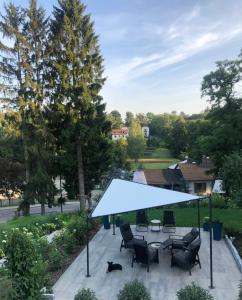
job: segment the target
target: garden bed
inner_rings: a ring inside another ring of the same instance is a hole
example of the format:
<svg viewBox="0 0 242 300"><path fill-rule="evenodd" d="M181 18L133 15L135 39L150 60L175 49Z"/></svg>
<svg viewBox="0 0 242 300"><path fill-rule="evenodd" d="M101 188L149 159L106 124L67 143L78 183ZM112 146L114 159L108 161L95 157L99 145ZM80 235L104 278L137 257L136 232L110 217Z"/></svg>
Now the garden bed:
<svg viewBox="0 0 242 300"><path fill-rule="evenodd" d="M53 286L61 276L73 262L76 258L82 251L85 247L87 245L83 244L76 247L73 253L67 256L63 263L62 267L56 271L50 272L50 282L51 286ZM91 240L98 231L100 229L101 225L99 224L97 224L94 228L89 231L89 240Z"/></svg>

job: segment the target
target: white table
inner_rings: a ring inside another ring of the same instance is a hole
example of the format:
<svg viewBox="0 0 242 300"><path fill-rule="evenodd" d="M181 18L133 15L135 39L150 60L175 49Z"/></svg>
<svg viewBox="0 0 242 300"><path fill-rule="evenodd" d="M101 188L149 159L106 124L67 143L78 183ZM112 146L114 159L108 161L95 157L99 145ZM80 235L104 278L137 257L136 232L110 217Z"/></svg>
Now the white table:
<svg viewBox="0 0 242 300"><path fill-rule="evenodd" d="M161 221L159 220L153 219L155 220L152 220L150 221L151 225L151 231L156 232L160 232L161 230Z"/></svg>

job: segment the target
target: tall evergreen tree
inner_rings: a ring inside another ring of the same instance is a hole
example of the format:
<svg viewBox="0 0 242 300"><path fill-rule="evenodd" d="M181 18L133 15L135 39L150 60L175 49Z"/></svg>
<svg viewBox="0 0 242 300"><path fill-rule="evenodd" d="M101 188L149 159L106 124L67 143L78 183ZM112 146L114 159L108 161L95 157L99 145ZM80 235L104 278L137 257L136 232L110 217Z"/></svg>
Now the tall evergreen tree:
<svg viewBox="0 0 242 300"><path fill-rule="evenodd" d="M80 201L80 207L84 208L87 194L100 175L107 167L109 163L108 146L108 141L106 137L110 129L110 124L106 121L105 106L102 102L102 98L99 94L105 80L103 76L103 59L100 53L98 42L98 38L94 31L94 24L90 21L90 16L85 14L85 6L78 0L58 0L59 7L54 7L54 18L51 23L51 32L49 38L52 42L50 46L50 62L49 69L51 94L50 95L50 114L54 115L55 122L60 122L61 127L61 133L64 143L62 147L66 149L65 153L71 150L75 157L68 162L69 176L74 184L78 187L78 193ZM57 121L57 114L61 121Z"/></svg>
<svg viewBox="0 0 242 300"><path fill-rule="evenodd" d="M46 198L53 199L54 187L52 179L49 175L50 167L49 168L50 156L50 143L53 141L50 136L44 115L45 86L44 77L46 54L46 41L48 21L45 17L45 13L42 8L38 8L35 0L31 0L28 9L22 9L11 4L5 7L5 13L0 24L0 27L3 37L8 37L12 43L12 47L0 42L1 59L0 70L2 81L1 100L8 104L8 109L15 110L7 114L8 120L8 124L12 124L16 134L20 135L23 143L25 160L26 178L24 192L24 200L22 204L22 209L28 214L30 203L35 200L41 201L42 207L42 213L44 213L44 205Z"/></svg>
<svg viewBox="0 0 242 300"><path fill-rule="evenodd" d="M45 16L45 12L43 8L37 6L36 0L31 0L29 6L26 10L26 16L23 29L23 33L28 45L26 49L26 59L25 63L26 69L25 75L27 87L24 98L27 108L25 113L27 122L22 129L27 137L27 147L30 172L31 176L25 188L25 198L27 201L36 200L41 204L41 213L45 214L45 203L51 204L54 200L55 188L52 176L52 164L54 156L54 138L49 131L45 110L46 94L46 78L47 42L48 20Z"/></svg>

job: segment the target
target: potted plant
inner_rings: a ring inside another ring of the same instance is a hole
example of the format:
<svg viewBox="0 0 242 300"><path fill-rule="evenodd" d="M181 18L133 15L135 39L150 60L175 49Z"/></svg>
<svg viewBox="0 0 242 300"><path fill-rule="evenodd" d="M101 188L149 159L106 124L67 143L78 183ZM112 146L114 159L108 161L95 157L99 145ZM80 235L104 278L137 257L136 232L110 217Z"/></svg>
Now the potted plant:
<svg viewBox="0 0 242 300"><path fill-rule="evenodd" d="M121 227L119 226L123 224L123 219L122 221L121 216L119 213L116 217L115 224L116 222L116 227Z"/></svg>
<svg viewBox="0 0 242 300"><path fill-rule="evenodd" d="M218 220L219 219L214 219L213 224L213 239L217 241L220 241L222 237L222 233L223 223Z"/></svg>
<svg viewBox="0 0 242 300"><path fill-rule="evenodd" d="M204 231L209 231L209 217L204 217L203 228Z"/></svg>

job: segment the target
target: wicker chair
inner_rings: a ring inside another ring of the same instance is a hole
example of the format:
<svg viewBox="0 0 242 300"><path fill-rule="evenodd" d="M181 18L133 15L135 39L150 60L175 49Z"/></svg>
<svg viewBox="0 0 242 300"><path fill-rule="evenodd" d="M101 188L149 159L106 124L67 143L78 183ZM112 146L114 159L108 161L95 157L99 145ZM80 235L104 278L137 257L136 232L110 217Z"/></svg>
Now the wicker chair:
<svg viewBox="0 0 242 300"><path fill-rule="evenodd" d="M200 260L198 252L200 248L201 242L200 238L195 240L189 246L182 249L177 250L177 249L172 251L171 264L171 268L175 265L179 266L184 269L189 270L189 274L191 275L191 271L192 267L198 264L201 269L201 266Z"/></svg>
<svg viewBox="0 0 242 300"><path fill-rule="evenodd" d="M120 230L122 237L122 241L120 247L120 253L122 249L122 248L131 249L135 248L134 247L134 242L139 243L140 241L144 241L144 236L140 235L133 235L132 231L129 224L124 224L120 225Z"/></svg>
<svg viewBox="0 0 242 300"><path fill-rule="evenodd" d="M145 241L137 243L134 244L134 251L132 259L132 263L131 266L133 267L134 262L141 263L147 265L147 272L149 272L150 265L154 262L159 263L159 260L158 249L153 248Z"/></svg>

